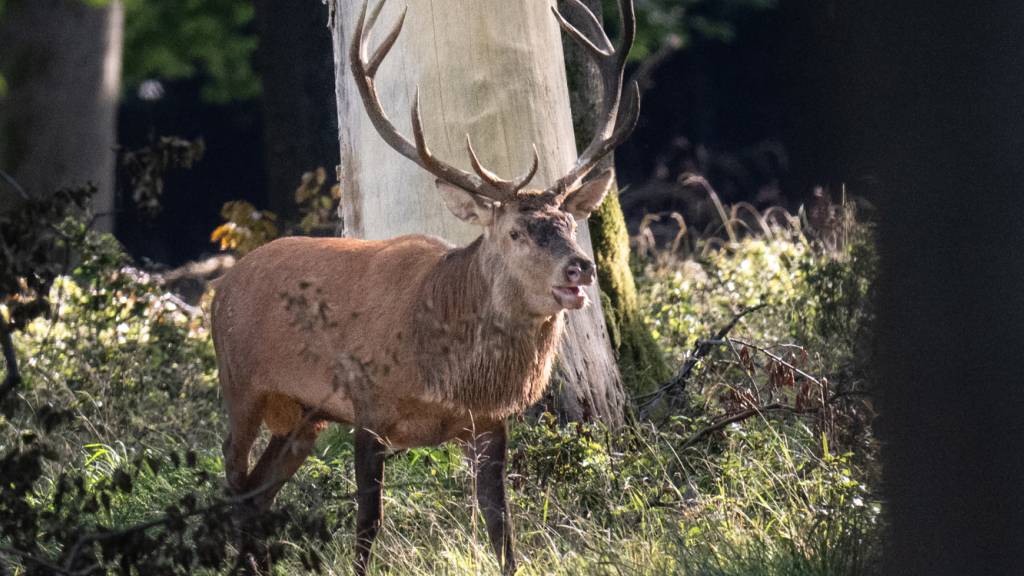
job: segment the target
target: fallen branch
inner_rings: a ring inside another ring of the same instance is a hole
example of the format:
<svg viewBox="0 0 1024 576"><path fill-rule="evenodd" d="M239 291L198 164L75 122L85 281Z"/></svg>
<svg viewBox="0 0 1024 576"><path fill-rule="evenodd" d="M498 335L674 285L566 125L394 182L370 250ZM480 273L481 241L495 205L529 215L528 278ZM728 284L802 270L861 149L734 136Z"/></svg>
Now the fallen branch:
<svg viewBox="0 0 1024 576"><path fill-rule="evenodd" d="M790 406L780 403L774 403L765 406L753 407L723 418L720 420L698 431L681 444L679 450L685 450L709 435L713 433L721 430L731 424L741 422L757 415L762 415L772 412L785 412L795 414L801 414L816 413L820 408L811 408L798 410Z"/></svg>
<svg viewBox="0 0 1024 576"><path fill-rule="evenodd" d="M694 348L676 374L656 390L650 393L634 398L641 416L645 417L649 414L652 407L667 395L672 399L678 398L685 387L697 363L711 351L715 346L720 345L742 318L767 306L767 304L762 303L739 312L724 326L716 332L712 338L697 341Z"/></svg>
<svg viewBox="0 0 1024 576"><path fill-rule="evenodd" d="M211 504L175 513L166 513L150 520L135 524L119 530L102 530L82 534L61 557L62 565L56 564L54 560L40 557L31 552L0 545L0 555L18 556L25 562L45 568L50 573L65 576L80 576L102 570L102 566L94 562L83 568L74 568L84 554L96 553L89 544L111 540L119 540L136 533L145 532L152 529L178 523L187 519L212 513L220 509L246 503L252 498L274 487L274 482L268 482L245 493L229 497L218 497Z"/></svg>
<svg viewBox="0 0 1024 576"><path fill-rule="evenodd" d="M868 393L852 391L833 393L821 406L798 409L792 406L778 402L762 406L755 406L724 417L720 420L696 432L680 445L679 451L685 450L709 435L723 429L731 424L741 422L757 415L763 416L772 412L783 412L796 415L815 414L826 408L831 406L837 401L850 396L869 395Z"/></svg>
<svg viewBox="0 0 1024 576"><path fill-rule="evenodd" d="M24 200L30 200L30 196L18 183L13 177L6 172L0 170L0 178Z"/></svg>
<svg viewBox="0 0 1024 576"><path fill-rule="evenodd" d="M5 546L0 546L0 555L15 556L21 558L24 562L38 566L49 570L52 574L65 575L73 574L50 562L44 559L23 551ZM0 572L5 575L7 572ZM2 570L3 566L0 566L0 570Z"/></svg>
<svg viewBox="0 0 1024 576"><path fill-rule="evenodd" d="M682 38L675 34L667 34L661 46L653 53L643 60L629 79L626 85L631 86L635 81L642 93L647 91L654 84L652 78L653 72L672 56L680 51L683 47Z"/></svg>

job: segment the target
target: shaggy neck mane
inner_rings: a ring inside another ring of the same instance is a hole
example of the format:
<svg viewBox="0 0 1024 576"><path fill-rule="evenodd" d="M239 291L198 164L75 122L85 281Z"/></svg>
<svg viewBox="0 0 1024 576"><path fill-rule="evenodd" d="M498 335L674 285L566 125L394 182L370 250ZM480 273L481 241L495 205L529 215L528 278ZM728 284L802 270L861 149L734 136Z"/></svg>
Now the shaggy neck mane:
<svg viewBox="0 0 1024 576"><path fill-rule="evenodd" d="M417 362L421 379L431 399L484 416L502 418L524 410L540 398L549 380L553 358L562 328L562 313L542 319L521 316L524 306L521 287L512 285L491 289L495 278L501 278L501 262L487 262L488 277L483 274L482 236L469 246L448 252L425 279L413 318L413 328L417 349Z"/></svg>

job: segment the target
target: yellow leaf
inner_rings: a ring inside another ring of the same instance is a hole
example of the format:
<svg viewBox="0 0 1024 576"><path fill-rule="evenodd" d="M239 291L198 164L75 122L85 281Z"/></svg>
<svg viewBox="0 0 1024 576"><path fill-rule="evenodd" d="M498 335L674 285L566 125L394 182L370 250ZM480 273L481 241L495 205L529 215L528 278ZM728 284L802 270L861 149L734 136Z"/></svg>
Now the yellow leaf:
<svg viewBox="0 0 1024 576"><path fill-rule="evenodd" d="M210 237L210 242L216 242L226 236L232 231L235 226L234 222L228 222L215 228Z"/></svg>

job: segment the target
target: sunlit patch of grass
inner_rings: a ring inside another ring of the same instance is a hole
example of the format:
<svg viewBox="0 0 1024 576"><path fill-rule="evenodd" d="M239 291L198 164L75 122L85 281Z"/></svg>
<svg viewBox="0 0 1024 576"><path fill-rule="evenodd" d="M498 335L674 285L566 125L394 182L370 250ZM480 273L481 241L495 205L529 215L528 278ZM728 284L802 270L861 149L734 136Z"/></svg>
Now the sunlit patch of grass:
<svg viewBox="0 0 1024 576"><path fill-rule="evenodd" d="M512 425L508 480L521 575L855 575L876 573L882 503L872 490L870 430L846 430L850 422L799 413L759 414L695 439L695 434L730 410L720 392L764 385L766 363L756 366L725 353L706 357L678 409L662 422L642 422L612 433L597 426L561 425L552 417ZM35 407L50 401L68 406L80 417L61 436L62 456L34 504L49 507L56 475L69 470L81 472L92 486L113 482L121 470L134 470L131 490L118 492L96 518L112 528L125 527L156 518L201 486L200 499L220 496L222 420L209 335L141 278L122 277L116 286L62 279L53 298L63 307L53 319L37 321L18 341L19 349L34 359L26 365L26 400ZM855 334L867 327L870 314L865 305L873 271L869 238L844 227L843 242L826 246L788 219L787 229L772 228L779 219L763 213L743 227L736 218L751 219L750 208L718 207L730 226L711 250L693 238L690 258L673 256L649 259L638 279L641 299L659 343L677 362L740 309L765 302L771 306L742 320L735 332L750 341L808 351L805 368L830 381L831 391L862 376L853 362L860 352ZM385 521L375 547L373 573L403 575L500 573L473 497L473 480L457 446L409 450L386 463ZM326 574L349 574L354 544L354 483L350 429L333 425L318 441L314 454L280 494L276 507L298 517L311 512L324 516L332 537L327 544L292 534L282 545L318 552ZM303 572L295 561L277 566L279 575ZM5 440L29 424L4 425Z"/></svg>
<svg viewBox="0 0 1024 576"><path fill-rule="evenodd" d="M677 453L680 433L637 428L605 436L599 428L576 429L521 427L514 433L511 502L517 530L521 574L617 574L640 575L671 574L869 574L874 568L880 510L846 455L835 455L797 421L775 424L756 420L729 430L724 444ZM474 513L467 467L457 461L457 449L428 449L440 466L422 454L396 456L388 464L384 525L375 547L377 574L499 574L480 516ZM336 509L333 542L321 552L333 573L346 573L353 547L350 462L340 460L328 466L340 498L331 504L332 494L310 489L325 480L322 460L300 473L293 490L282 498L281 506L328 506ZM575 465L553 463L555 453L573 454Z"/></svg>

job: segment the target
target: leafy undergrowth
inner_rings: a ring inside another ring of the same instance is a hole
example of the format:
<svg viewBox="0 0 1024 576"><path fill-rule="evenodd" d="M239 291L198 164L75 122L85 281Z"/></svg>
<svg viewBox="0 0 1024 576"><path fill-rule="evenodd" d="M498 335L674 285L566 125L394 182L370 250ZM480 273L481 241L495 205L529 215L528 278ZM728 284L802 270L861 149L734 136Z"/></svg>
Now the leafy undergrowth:
<svg viewBox="0 0 1024 576"><path fill-rule="evenodd" d="M726 336L710 343L685 379L636 399L639 418L625 430L612 433L597 426L559 425L554 417L512 423L509 478L522 574L703 574L852 575L874 573L881 530L881 504L873 489L875 447L870 430L868 331L870 324L869 291L874 264L869 229L851 223L842 242L828 242L791 222L765 233L738 235L685 255L662 252L640 263L639 285L649 325L675 364L682 365L720 328L746 309L765 306L743 316ZM117 532L149 521L138 542L151 553L144 567L155 573L221 573L231 566L233 551L221 481L220 445L224 430L212 346L202 318L141 273L126 267L114 246L101 243L85 253L79 270L53 285L51 318L36 320L16 338L25 381L0 422L4 482L22 472L33 479L0 498L0 558L16 573L50 573L35 560L50 559L60 567L75 539L59 529ZM387 461L386 519L375 549L374 574L498 574L482 520L472 504L473 482L456 446L407 451ZM279 573L349 574L353 548L354 492L350 430L335 426L322 435L315 454L277 498L281 521L293 528L273 531ZM98 565L113 572L130 561L99 546L73 562L76 570ZM19 458L43 446L40 468L17 469ZM32 526L12 520L23 504L32 510Z"/></svg>

